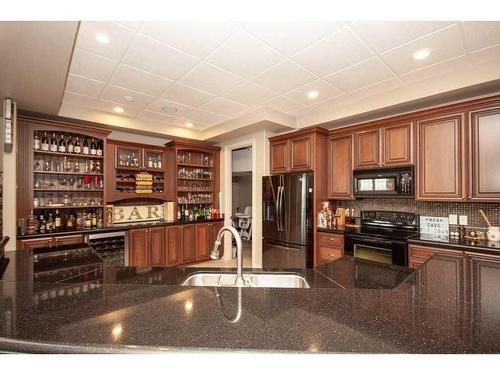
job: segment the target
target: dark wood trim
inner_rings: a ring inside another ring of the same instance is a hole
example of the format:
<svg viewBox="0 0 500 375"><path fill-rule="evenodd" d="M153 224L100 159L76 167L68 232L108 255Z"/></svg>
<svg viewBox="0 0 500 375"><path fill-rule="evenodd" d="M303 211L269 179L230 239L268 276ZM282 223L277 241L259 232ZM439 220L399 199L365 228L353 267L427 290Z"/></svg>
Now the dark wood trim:
<svg viewBox="0 0 500 375"><path fill-rule="evenodd" d="M302 136L308 134L314 133L316 132L321 134L328 135L329 131L323 127L319 126L312 126L304 128L303 128L299 130L293 131L286 133L277 135L269 138L270 143L271 142L289 139L289 138Z"/></svg>

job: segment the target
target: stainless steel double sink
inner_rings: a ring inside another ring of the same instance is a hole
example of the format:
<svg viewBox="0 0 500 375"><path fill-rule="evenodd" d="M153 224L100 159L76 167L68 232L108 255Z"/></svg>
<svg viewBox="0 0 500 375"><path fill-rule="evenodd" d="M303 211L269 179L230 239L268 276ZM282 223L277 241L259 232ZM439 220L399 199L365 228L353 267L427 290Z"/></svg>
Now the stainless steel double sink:
<svg viewBox="0 0 500 375"><path fill-rule="evenodd" d="M243 273L243 277L245 281L245 287L264 288L308 288L310 287L305 278L299 275L291 273L273 273ZM235 287L236 273L220 273L200 272L190 276L180 285L185 286L216 287Z"/></svg>

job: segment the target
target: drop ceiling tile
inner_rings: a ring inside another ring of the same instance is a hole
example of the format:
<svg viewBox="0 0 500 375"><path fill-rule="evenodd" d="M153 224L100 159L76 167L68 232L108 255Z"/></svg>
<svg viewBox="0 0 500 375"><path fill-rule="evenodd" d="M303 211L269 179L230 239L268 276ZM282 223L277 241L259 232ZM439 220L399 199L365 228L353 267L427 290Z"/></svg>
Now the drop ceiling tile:
<svg viewBox="0 0 500 375"><path fill-rule="evenodd" d="M134 91L123 88L117 86L109 85L104 91L102 95L102 99L108 101L114 102L134 108L143 109L152 102L156 98L153 96L147 95ZM134 98L130 101L127 101L124 97L129 97Z"/></svg>
<svg viewBox="0 0 500 375"><path fill-rule="evenodd" d="M110 113L117 116L130 117L134 117L141 112L140 111L140 110L136 108L121 104L117 104L117 103L105 100L99 100L96 104L95 109L103 112ZM113 110L113 108L117 107L118 106L124 109L124 113L118 113Z"/></svg>
<svg viewBox="0 0 500 375"><path fill-rule="evenodd" d="M305 107L305 106L299 103L292 100L288 99L285 97L278 97L262 105L266 107L285 113L289 113L295 111L306 108Z"/></svg>
<svg viewBox="0 0 500 375"><path fill-rule="evenodd" d="M479 50L470 54L470 58L472 63L476 65L497 60L500 59L500 44L498 45Z"/></svg>
<svg viewBox="0 0 500 375"><path fill-rule="evenodd" d="M292 58L307 69L321 77L331 74L348 66L359 62L373 55L373 53L347 28L345 28L318 42L303 50Z"/></svg>
<svg viewBox="0 0 500 375"><path fill-rule="evenodd" d="M450 25L453 22L435 21L362 21L349 23L354 31L374 52L379 53L398 46L402 44L418 38L442 28Z"/></svg>
<svg viewBox="0 0 500 375"><path fill-rule="evenodd" d="M394 77L394 75L378 57L373 57L324 78L336 87L346 92L348 92Z"/></svg>
<svg viewBox="0 0 500 375"><path fill-rule="evenodd" d="M244 31L241 31L232 36L207 57L207 61L223 69L231 72L237 75L248 79L274 65L284 59L270 47Z"/></svg>
<svg viewBox="0 0 500 375"><path fill-rule="evenodd" d="M287 56L291 56L296 53L322 38L341 29L344 23L339 22L319 22L305 21L303 22L249 22L244 25L245 29L260 39Z"/></svg>
<svg viewBox="0 0 500 375"><path fill-rule="evenodd" d="M247 106L252 106L260 104L276 96L276 94L269 90L259 86L249 81L247 81L225 93L224 97Z"/></svg>
<svg viewBox="0 0 500 375"><path fill-rule="evenodd" d="M215 98L214 96L209 94L189 87L181 84L177 83L167 89L160 97L170 100L174 102L183 104L188 105L194 107L198 107L202 105Z"/></svg>
<svg viewBox="0 0 500 375"><path fill-rule="evenodd" d="M176 126L180 126L182 122L182 120L180 117L170 116L169 115L150 111L146 110L141 112L137 115L138 120L139 119L140 119L162 123L166 125Z"/></svg>
<svg viewBox="0 0 500 375"><path fill-rule="evenodd" d="M223 116L232 116L248 108L247 107L232 101L222 98L217 98L200 107L200 109L208 111L219 114Z"/></svg>
<svg viewBox="0 0 500 375"><path fill-rule="evenodd" d="M259 85L276 92L281 93L287 92L312 81L316 79L315 76L298 65L288 60L274 66L253 79L253 81Z"/></svg>
<svg viewBox="0 0 500 375"><path fill-rule="evenodd" d="M116 60L120 60L129 46L136 33L128 28L112 22L92 21L82 21L80 27L76 44L78 47L102 56ZM105 44L99 42L95 37L99 34L105 34L109 39L109 43Z"/></svg>
<svg viewBox="0 0 500 375"><path fill-rule="evenodd" d="M150 95L157 96L164 92L167 88L173 84L173 81L126 65L120 64L112 78L110 83L114 85Z"/></svg>
<svg viewBox="0 0 500 375"><path fill-rule="evenodd" d="M65 90L76 94L85 95L89 97L98 98L102 91L105 85L104 83L79 76L72 74L68 74Z"/></svg>
<svg viewBox="0 0 500 375"><path fill-rule="evenodd" d="M488 47L498 44L500 44L500 22L496 21L481 21L479 22L461 22L460 25L465 44L468 51L471 52Z"/></svg>
<svg viewBox="0 0 500 375"><path fill-rule="evenodd" d="M166 22L146 22L142 31L143 33L147 34L160 41L178 49L200 58L207 56L210 52L218 46L234 32L237 26L233 23L227 22L199 22L170 21Z"/></svg>
<svg viewBox="0 0 500 375"><path fill-rule="evenodd" d="M63 98L63 103L84 108L94 108L97 102L97 99L73 93L67 92L65 92Z"/></svg>
<svg viewBox="0 0 500 375"><path fill-rule="evenodd" d="M461 39L457 24L436 32L383 53L380 56L396 74L402 74L463 55L465 52ZM431 51L430 56L422 60L414 60L412 56L414 52L428 47Z"/></svg>
<svg viewBox="0 0 500 375"><path fill-rule="evenodd" d="M191 56L152 39L143 35L139 35L135 40L125 57L122 61L126 64L169 79L178 79L196 65L199 60Z"/></svg>
<svg viewBox="0 0 500 375"><path fill-rule="evenodd" d="M188 119L194 123L198 122L207 123L205 124L215 125L220 123L226 120L227 118L223 116L209 112L201 110L200 111L199 109L192 112L185 116Z"/></svg>
<svg viewBox="0 0 500 375"><path fill-rule="evenodd" d="M371 85L358 89L354 91L349 94L349 100L353 101L384 93L403 87L405 85L401 81L396 78L389 78L387 80L375 83Z"/></svg>
<svg viewBox="0 0 500 375"><path fill-rule="evenodd" d="M427 66L421 69L404 74L400 75L400 77L406 84L411 84L431 78L445 75L454 71L465 68L470 67L470 63L467 56L465 55L455 58L442 62L433 65Z"/></svg>
<svg viewBox="0 0 500 375"><path fill-rule="evenodd" d="M324 80L323 79L319 79L315 81L307 84L287 93L286 97L301 103L305 105L310 105L316 102L344 94L343 92L334 87ZM312 91L317 91L319 95L315 98L308 98L307 94Z"/></svg>
<svg viewBox="0 0 500 375"><path fill-rule="evenodd" d="M187 113L193 110L193 107L173 102L162 98L158 98L152 102L147 108L147 110L159 113L163 113L177 117L182 116ZM173 109L164 110L164 107L168 107ZM174 107L176 110L175 112Z"/></svg>
<svg viewBox="0 0 500 375"><path fill-rule="evenodd" d="M116 22L131 29L138 31L141 27L143 24L143 22L139 21L118 21Z"/></svg>
<svg viewBox="0 0 500 375"><path fill-rule="evenodd" d="M193 88L201 90L214 95L220 95L242 82L241 78L231 73L227 72L207 63L203 62L185 76L180 82Z"/></svg>
<svg viewBox="0 0 500 375"><path fill-rule="evenodd" d="M76 48L73 55L70 67L70 73L71 73L103 82L107 82L113 73L117 65L116 61L103 57L81 49Z"/></svg>

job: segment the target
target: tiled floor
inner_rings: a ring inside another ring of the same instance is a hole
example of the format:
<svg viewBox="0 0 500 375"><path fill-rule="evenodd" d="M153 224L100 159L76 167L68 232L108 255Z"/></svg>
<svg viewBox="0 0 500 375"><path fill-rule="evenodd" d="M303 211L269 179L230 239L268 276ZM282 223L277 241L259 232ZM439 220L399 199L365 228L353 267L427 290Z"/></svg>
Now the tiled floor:
<svg viewBox="0 0 500 375"><path fill-rule="evenodd" d="M195 267L200 268L198 267L207 268L213 267L220 268L236 268L236 257L235 259L227 260L222 259L216 260L211 260L201 263L194 264L188 267ZM243 241L243 267L248 267L249 269L252 265L252 255L251 242Z"/></svg>

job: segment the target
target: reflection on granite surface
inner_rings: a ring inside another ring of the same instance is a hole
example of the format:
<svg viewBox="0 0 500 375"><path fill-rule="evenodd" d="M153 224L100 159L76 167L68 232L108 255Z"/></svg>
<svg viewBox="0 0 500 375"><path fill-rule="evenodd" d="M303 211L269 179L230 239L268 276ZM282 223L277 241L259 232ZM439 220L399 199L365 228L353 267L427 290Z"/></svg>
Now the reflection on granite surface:
<svg viewBox="0 0 500 375"><path fill-rule="evenodd" d="M500 284L500 261L439 254L430 259L422 268L414 272L402 267L381 265L346 257L314 269L293 271L305 276L311 289L220 288L184 287L178 286L187 276L200 270L189 268L146 268L97 266L91 271L81 273L74 277L48 282L33 281L28 255L17 253L11 260L0 286L0 350L44 352L92 352L182 350L235 350L402 353L481 353L500 352L500 296L497 289Z"/></svg>

